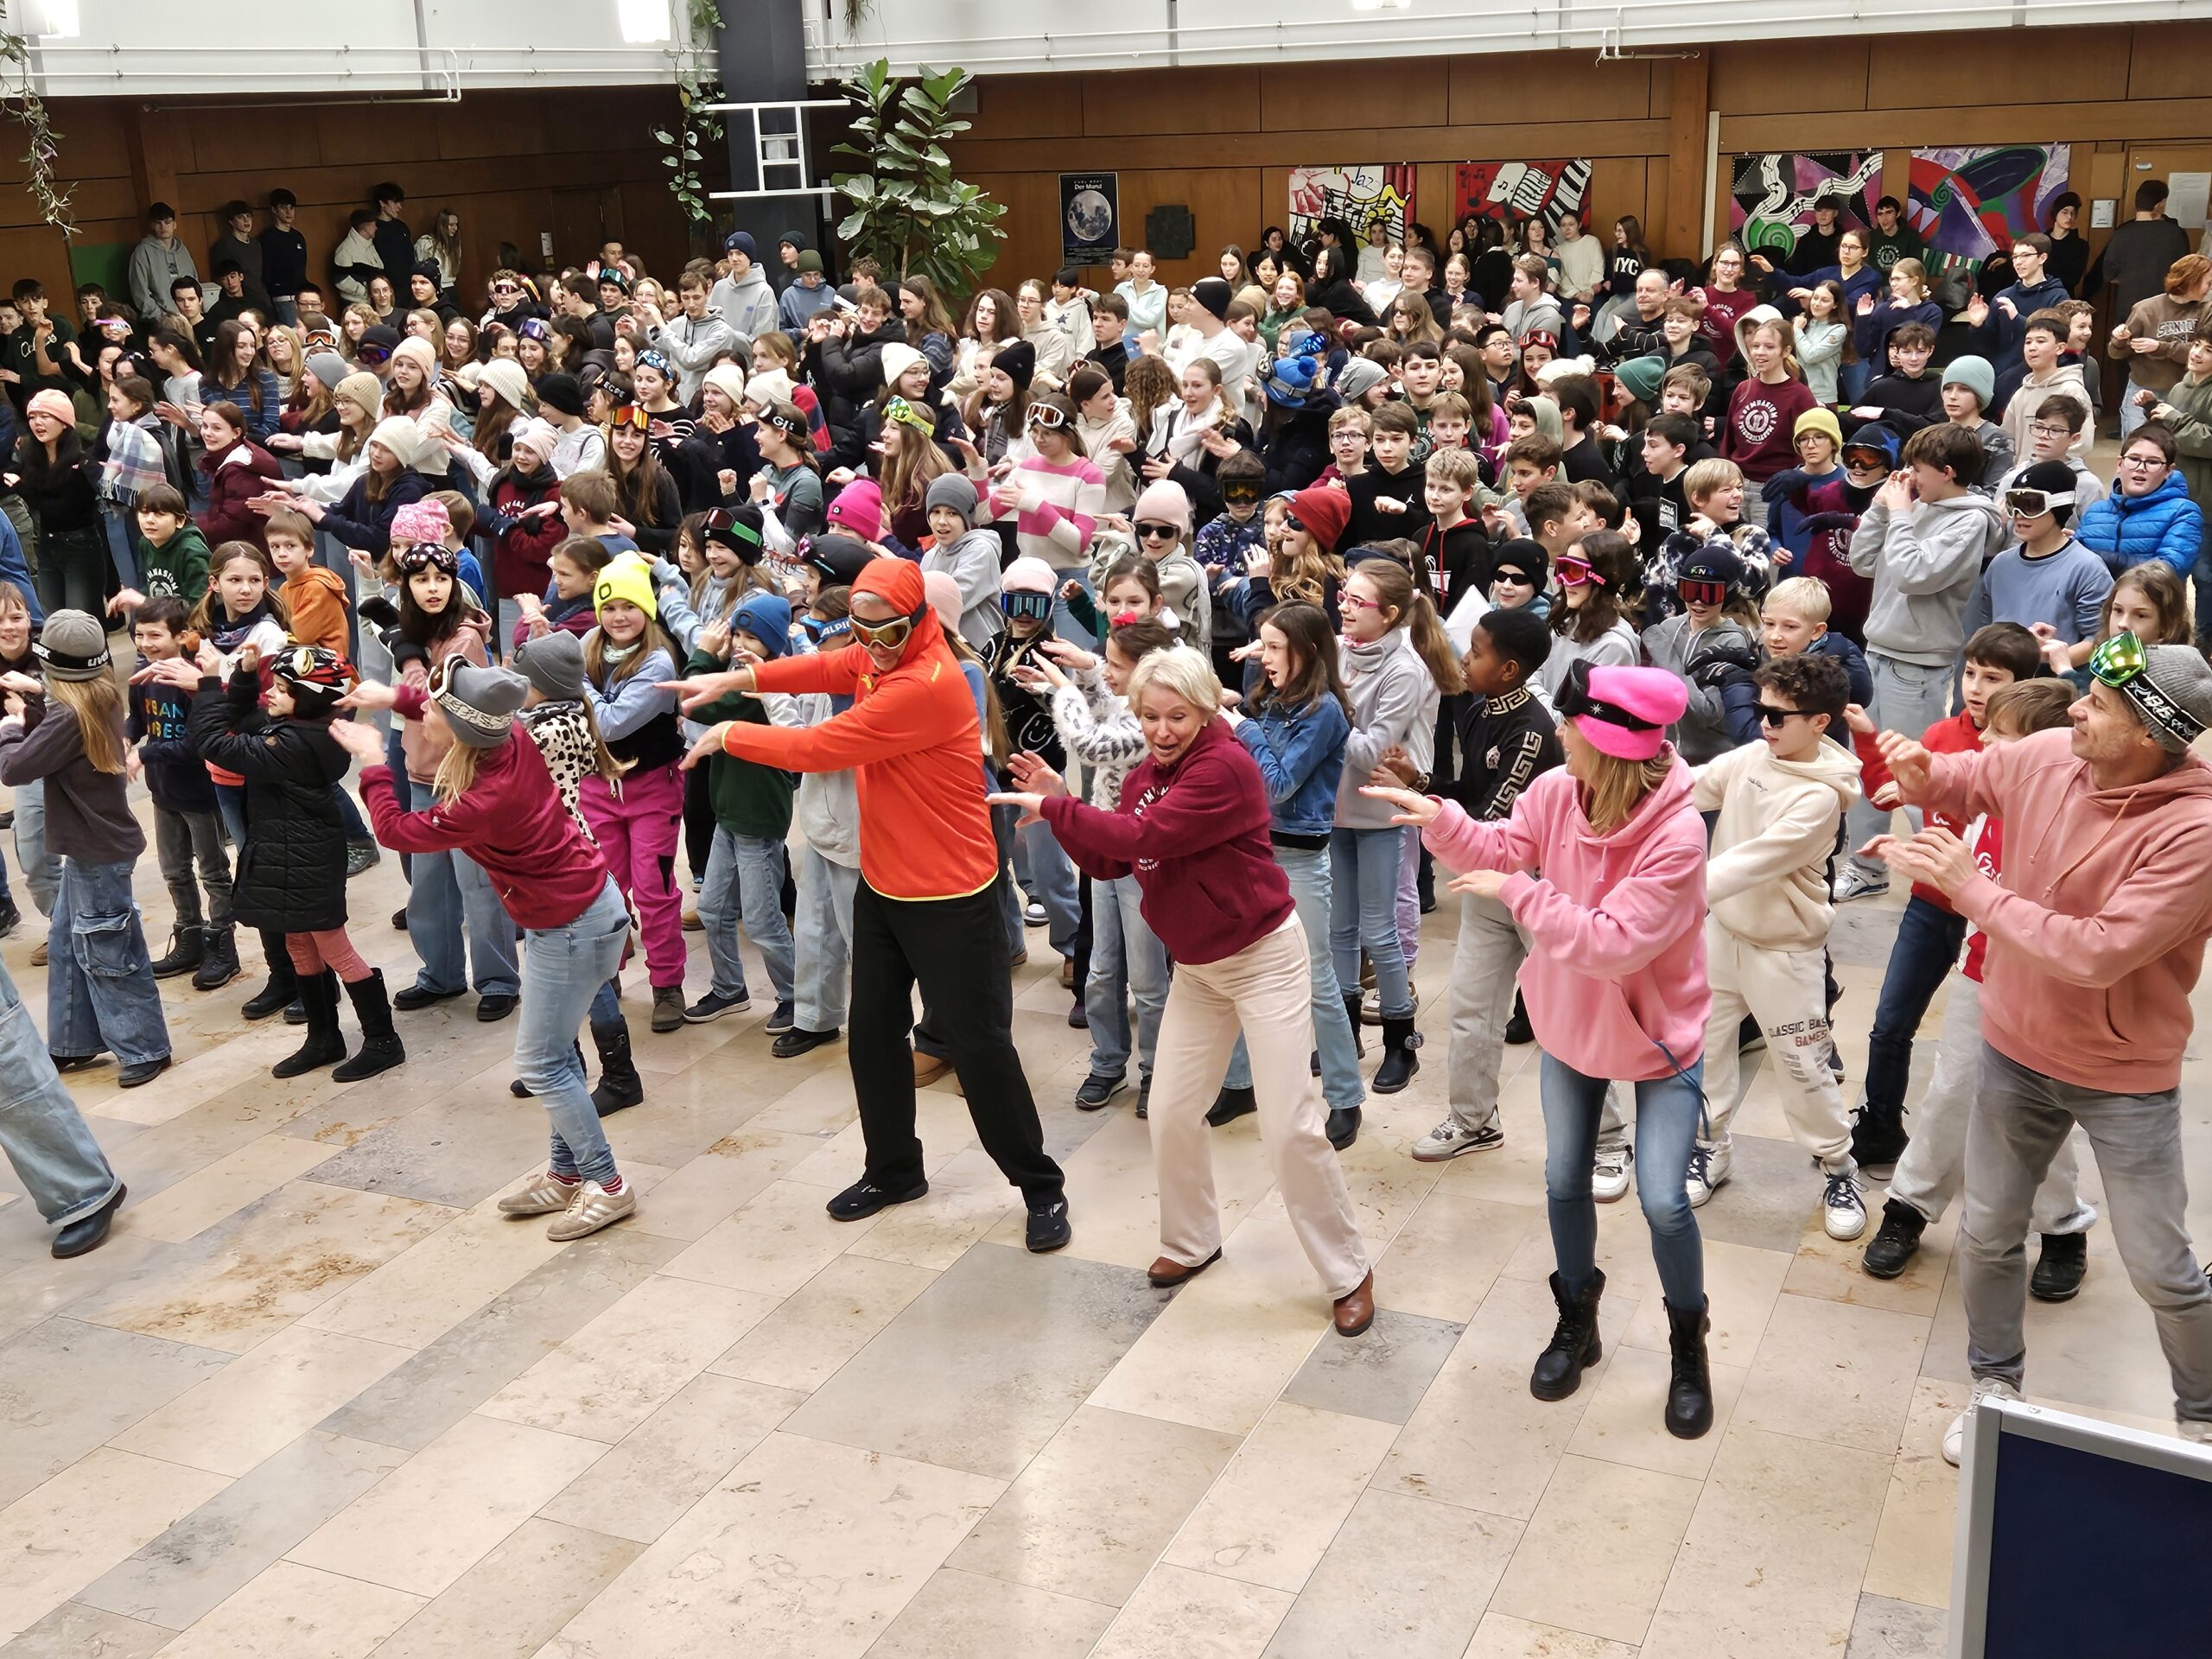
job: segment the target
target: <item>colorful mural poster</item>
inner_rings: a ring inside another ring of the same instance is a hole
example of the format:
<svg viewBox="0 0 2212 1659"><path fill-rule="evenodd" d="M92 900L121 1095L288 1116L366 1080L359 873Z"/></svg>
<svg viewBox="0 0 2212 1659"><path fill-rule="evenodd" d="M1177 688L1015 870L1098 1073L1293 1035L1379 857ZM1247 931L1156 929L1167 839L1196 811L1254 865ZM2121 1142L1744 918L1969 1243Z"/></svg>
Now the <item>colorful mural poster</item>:
<svg viewBox="0 0 2212 1659"><path fill-rule="evenodd" d="M2007 248L2014 236L2048 229L2050 200L2067 190L2071 147L2065 143L1916 149L1912 153L1905 213L1931 251L1956 259L1979 261Z"/></svg>
<svg viewBox="0 0 2212 1659"><path fill-rule="evenodd" d="M1827 202L1839 207L1839 227L1872 228L1879 193L1884 156L1877 152L1774 152L1738 155L1733 161L1730 213L1731 234L1750 251L1780 260L1794 249L1799 231L1813 226L1815 207Z"/></svg>
<svg viewBox="0 0 2212 1659"><path fill-rule="evenodd" d="M1541 216L1553 227L1566 213L1579 212L1588 223L1588 194L1594 164L1586 158L1459 164L1455 170L1453 225L1460 224L1471 215L1510 224Z"/></svg>
<svg viewBox="0 0 2212 1659"><path fill-rule="evenodd" d="M1380 219L1389 240L1402 242L1413 219L1416 168L1411 164L1361 164L1333 167L1300 167L1289 173L1287 233L1294 245L1302 245L1316 234L1319 220L1341 217L1351 228L1350 244L1356 247L1365 242L1370 226Z"/></svg>

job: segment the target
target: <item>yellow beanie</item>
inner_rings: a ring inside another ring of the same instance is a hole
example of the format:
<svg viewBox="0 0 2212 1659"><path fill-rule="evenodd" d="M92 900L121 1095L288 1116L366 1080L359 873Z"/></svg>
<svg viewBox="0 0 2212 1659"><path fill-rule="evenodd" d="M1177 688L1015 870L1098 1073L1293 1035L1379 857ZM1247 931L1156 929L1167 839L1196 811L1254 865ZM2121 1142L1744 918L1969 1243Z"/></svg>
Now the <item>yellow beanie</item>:
<svg viewBox="0 0 2212 1659"><path fill-rule="evenodd" d="M627 601L657 620L657 600L651 569L638 555L626 552L619 556L600 571L594 589L594 615L602 611L608 602Z"/></svg>
<svg viewBox="0 0 2212 1659"><path fill-rule="evenodd" d="M1833 410L1824 406L1816 406L1800 414L1795 424L1792 439L1802 437L1809 432L1819 433L1827 436L1839 451L1842 448L1842 434L1838 418Z"/></svg>

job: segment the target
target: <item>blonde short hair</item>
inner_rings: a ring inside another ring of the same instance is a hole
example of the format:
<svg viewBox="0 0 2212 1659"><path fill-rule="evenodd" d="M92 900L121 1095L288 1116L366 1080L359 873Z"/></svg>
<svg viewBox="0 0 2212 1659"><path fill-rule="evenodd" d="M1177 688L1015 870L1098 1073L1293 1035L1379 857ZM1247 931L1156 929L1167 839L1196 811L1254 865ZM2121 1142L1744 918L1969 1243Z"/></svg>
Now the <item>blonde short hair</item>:
<svg viewBox="0 0 2212 1659"><path fill-rule="evenodd" d="M1685 499L1694 504L1710 497L1720 490L1744 482L1744 476L1737 463L1726 459L1713 457L1696 462L1688 468L1683 478L1683 493Z"/></svg>
<svg viewBox="0 0 2212 1659"><path fill-rule="evenodd" d="M1479 466L1473 453L1464 448L1435 450L1426 461L1425 474L1428 480L1450 483L1464 491L1471 491L1480 481Z"/></svg>
<svg viewBox="0 0 2212 1659"><path fill-rule="evenodd" d="M1327 423L1327 429L1332 433L1344 428L1356 426L1363 431L1371 431L1373 423L1369 411L1359 404L1349 404L1341 406L1332 414Z"/></svg>
<svg viewBox="0 0 2212 1659"><path fill-rule="evenodd" d="M1767 595L1766 604L1808 620L1826 624L1832 614L1832 596L1827 584L1818 577L1797 576L1777 582Z"/></svg>
<svg viewBox="0 0 2212 1659"><path fill-rule="evenodd" d="M1191 646L1180 645L1144 654L1132 671L1126 692L1127 706L1134 712L1141 709L1145 693L1156 687L1197 709L1210 721L1220 709L1220 685L1207 655Z"/></svg>

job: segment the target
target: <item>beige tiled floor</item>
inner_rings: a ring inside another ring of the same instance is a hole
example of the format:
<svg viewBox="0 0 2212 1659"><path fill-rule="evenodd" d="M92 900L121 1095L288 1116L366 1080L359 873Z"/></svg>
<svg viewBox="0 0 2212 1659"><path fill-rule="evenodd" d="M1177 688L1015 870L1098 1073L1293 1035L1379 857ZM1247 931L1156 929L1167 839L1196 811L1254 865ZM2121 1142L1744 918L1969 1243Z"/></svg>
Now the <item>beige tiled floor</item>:
<svg viewBox="0 0 2212 1659"><path fill-rule="evenodd" d="M923 1097L931 1197L851 1228L829 1222L822 1202L860 1166L842 1049L775 1062L757 1013L662 1039L639 1033L649 1101L609 1125L644 1201L635 1222L566 1248L492 1208L542 1148L543 1114L505 1091L512 1027L477 1024L468 999L403 1019L409 1066L359 1087L266 1077L296 1036L237 1020L245 990L168 995L180 1066L135 1096L95 1071L78 1096L134 1193L106 1249L59 1265L29 1204L0 1209L0 1653L369 1658L701 1655L1044 1659L1492 1659L1927 1655L1939 1651L1956 1484L1936 1443L1964 1394L1963 1331L1948 1224L1904 1280L1876 1283L1818 1225L1818 1180L1786 1142L1770 1078L1751 1071L1735 1182L1705 1211L1719 1423L1696 1443L1662 1432L1666 1333L1641 1216L1632 1201L1601 1213L1606 1357L1567 1402L1533 1401L1525 1375L1552 1322L1533 1050L1508 1051L1504 1150L1436 1168L1405 1154L1442 1110L1442 1031L1413 1090L1374 1103L1345 1172L1376 1260L1381 1319L1360 1345L1336 1339L1246 1119L1214 1137L1228 1242L1222 1264L1173 1297L1141 1280L1157 1244L1150 1148L1128 1093L1096 1116L1072 1109L1086 1046L1044 965L1021 971L1017 1033L1071 1186L1075 1244L1050 1259L1020 1251L1020 1216L948 1087ZM2162 1417L2168 1389L2153 1331L2099 1230L2081 1300L2029 1317L2037 1395L2138 1422ZM1853 906L1838 938L1846 1053L1856 1079L1895 909ZM385 922L400 885L391 861L354 884L358 940L404 983L413 958ZM1441 1009L1449 932L1432 917L1419 983ZM44 1001L27 932L0 949L35 1010ZM150 859L137 872L151 929L167 914Z"/></svg>

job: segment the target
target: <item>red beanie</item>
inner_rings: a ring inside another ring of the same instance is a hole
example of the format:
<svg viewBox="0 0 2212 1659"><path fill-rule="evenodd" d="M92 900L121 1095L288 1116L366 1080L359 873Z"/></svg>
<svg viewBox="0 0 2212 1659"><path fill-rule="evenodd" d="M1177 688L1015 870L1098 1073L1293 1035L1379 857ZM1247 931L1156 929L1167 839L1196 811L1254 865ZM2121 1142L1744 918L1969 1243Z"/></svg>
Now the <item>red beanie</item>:
<svg viewBox="0 0 2212 1659"><path fill-rule="evenodd" d="M1348 524L1352 506L1347 491L1326 486L1313 486L1295 493L1290 502L1291 512L1325 550L1334 551Z"/></svg>

